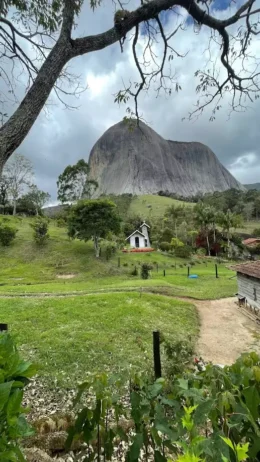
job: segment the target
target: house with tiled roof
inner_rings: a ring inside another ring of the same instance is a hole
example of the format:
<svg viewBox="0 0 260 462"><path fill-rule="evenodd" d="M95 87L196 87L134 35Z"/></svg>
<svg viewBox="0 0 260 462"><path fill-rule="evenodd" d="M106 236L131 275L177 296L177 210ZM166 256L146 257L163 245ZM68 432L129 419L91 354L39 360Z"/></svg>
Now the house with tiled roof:
<svg viewBox="0 0 260 462"><path fill-rule="evenodd" d="M260 238L249 238L242 241L242 242L245 246L250 247L257 247L255 246L260 245Z"/></svg>
<svg viewBox="0 0 260 462"><path fill-rule="evenodd" d="M255 308L260 309L260 260L256 261L252 261L232 266L232 269L237 272L238 292L238 296L240 304L250 305Z"/></svg>

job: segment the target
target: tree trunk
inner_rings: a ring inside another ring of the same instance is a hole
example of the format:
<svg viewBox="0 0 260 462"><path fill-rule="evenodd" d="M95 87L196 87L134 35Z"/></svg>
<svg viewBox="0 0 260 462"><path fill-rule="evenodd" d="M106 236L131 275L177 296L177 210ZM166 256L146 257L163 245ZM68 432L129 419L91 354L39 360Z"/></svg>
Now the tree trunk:
<svg viewBox="0 0 260 462"><path fill-rule="evenodd" d="M99 258L100 257L100 253L99 238L96 234L93 239L94 239L94 243L95 253L96 258Z"/></svg>
<svg viewBox="0 0 260 462"><path fill-rule="evenodd" d="M211 256L210 250L209 237L207 232L206 236L208 251L208 256Z"/></svg>
<svg viewBox="0 0 260 462"><path fill-rule="evenodd" d="M17 215L16 214L17 203L16 199L14 199L13 204L13 216Z"/></svg>
<svg viewBox="0 0 260 462"><path fill-rule="evenodd" d="M56 44L48 56L41 68L32 86L15 112L0 130L0 175L5 164L8 159L24 139L30 130L45 104L64 66L69 60L71 56L71 47L70 42L66 39L62 37Z"/></svg>

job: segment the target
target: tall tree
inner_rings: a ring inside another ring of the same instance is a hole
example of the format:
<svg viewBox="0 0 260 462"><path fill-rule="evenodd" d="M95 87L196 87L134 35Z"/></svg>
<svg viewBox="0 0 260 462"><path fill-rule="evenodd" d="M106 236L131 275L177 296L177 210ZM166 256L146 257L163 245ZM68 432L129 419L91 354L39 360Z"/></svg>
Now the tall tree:
<svg viewBox="0 0 260 462"><path fill-rule="evenodd" d="M89 165L82 158L74 165L68 165L63 172L59 177L57 182L58 192L58 198L63 204L76 201L83 198L91 199L94 193L98 186L98 183L94 180L89 179Z"/></svg>
<svg viewBox="0 0 260 462"><path fill-rule="evenodd" d="M194 210L195 214L195 223L199 226L201 231L205 234L206 238L208 254L210 256L211 254L210 249L209 234L211 226L213 221L212 212L212 207L207 206L202 203L200 203L196 205Z"/></svg>
<svg viewBox="0 0 260 462"><path fill-rule="evenodd" d="M5 208L8 203L9 199L8 196L9 184L9 180L6 176L2 176L1 178L0 176L0 204L3 208L3 213L5 213Z"/></svg>
<svg viewBox="0 0 260 462"><path fill-rule="evenodd" d="M43 206L49 201L51 197L49 193L43 191L38 189L39 188L35 185L31 185L30 187L29 185L29 191L24 195L20 199L24 206L30 210L30 208L37 217Z"/></svg>
<svg viewBox="0 0 260 462"><path fill-rule="evenodd" d="M86 241L93 239L96 257L98 258L100 254L100 238L106 238L109 232L116 234L120 233L120 224L121 220L117 213L115 204L113 202L106 200L81 200L73 207L68 220L68 233L71 238L75 238Z"/></svg>
<svg viewBox="0 0 260 462"><path fill-rule="evenodd" d="M212 8L210 0L198 2L194 0L153 0L141 2L141 6L137 8L133 1L133 11L122 10L122 2L115 0L117 11L114 18L114 26L110 29L97 34L78 38L72 37L72 32L76 24L76 18L87 4L94 9L101 4L101 0L1 0L0 5L0 20L1 24L0 45L2 55L5 58L1 75L2 82L7 84L9 95L15 94L12 83L20 69L28 78L28 90L21 103L0 130L0 169L25 138L41 111L53 89L61 98L59 78L65 75L71 84L74 80L64 69L71 59L86 54L96 52L119 41L123 52L123 43L128 32L132 31L132 46L133 58L139 74L139 80L132 82L117 93L115 100L121 102L133 101L133 108L128 110L138 118L138 99L141 91L147 91L157 77L159 85L154 86L157 92L163 90L170 95L173 88L178 92L181 88L174 71L169 70L169 64L176 58L185 58L175 49L180 39L179 34L185 33L186 16L182 25L180 21L179 7L183 8L194 22L194 28L197 33L204 24L209 30L208 40L204 47L209 51L205 56L205 61L212 50L214 58L207 62L207 70L198 70L195 75L199 82L196 89L201 98L191 116L201 114L206 106L212 103L212 121L221 107L220 100L225 95L230 96L231 106L235 110L244 109L245 100L253 101L259 92L259 76L257 59L253 52L253 42L259 31L257 0L243 0L233 7L232 13L228 12L220 18L218 11ZM153 68L143 54L138 52L139 48L143 49L143 40L147 41L147 56L153 56ZM154 48L160 39L164 52L157 54ZM167 22L162 20L161 12L170 11ZM18 66L14 79L10 78L10 67L15 69ZM219 72L217 64L217 56L224 72ZM210 49L219 40L218 51ZM111 2L111 24L115 6ZM6 113L3 107L1 115L5 121ZM32 54L31 48L37 52Z"/></svg>
<svg viewBox="0 0 260 462"><path fill-rule="evenodd" d="M9 183L9 192L13 205L13 216L16 212L17 201L23 192L26 186L28 187L31 185L33 176L33 169L32 162L28 159L22 155L16 154L6 165L4 170L5 174L8 179Z"/></svg>
<svg viewBox="0 0 260 462"><path fill-rule="evenodd" d="M169 207L168 208L165 214L169 221L173 223L173 226L176 239L178 236L178 222L184 211L184 207L183 206L173 205Z"/></svg>
<svg viewBox="0 0 260 462"><path fill-rule="evenodd" d="M236 229L240 226L242 225L242 217L233 213L229 210L225 213L223 212L219 214L219 223L222 227L224 233L225 233L227 240L228 257L231 257L230 246L231 233L232 229Z"/></svg>

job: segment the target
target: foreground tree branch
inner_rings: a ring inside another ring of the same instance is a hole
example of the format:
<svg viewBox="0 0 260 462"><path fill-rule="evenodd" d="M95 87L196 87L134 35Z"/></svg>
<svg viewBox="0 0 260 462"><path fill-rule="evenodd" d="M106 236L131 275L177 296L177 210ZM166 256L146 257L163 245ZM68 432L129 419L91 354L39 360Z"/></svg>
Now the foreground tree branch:
<svg viewBox="0 0 260 462"><path fill-rule="evenodd" d="M170 86L165 85L165 81L178 85L171 74L166 75L164 69L166 64L167 52L180 56L172 46L170 42L179 29L172 32L167 38L159 16L162 11L173 9L178 6L184 8L199 26L204 25L219 34L221 42L220 62L227 73L222 83L213 71L213 75L198 71L201 82L196 91L206 93L206 101L196 107L194 114L201 113L206 105L222 97L225 91L233 91L233 107L237 108L235 100L237 93L252 100L259 93L259 81L258 62L256 58L254 70L250 72L244 68L244 75L236 71L234 65L235 61L232 57L234 53L230 45L230 36L228 28L236 24L243 29L244 39L240 45L239 56L246 56L251 37L258 34L258 20L252 24L252 18L257 17L260 9L253 9L256 0L248 0L229 18L221 20L210 14L210 8L206 1L202 3L203 9L193 0L151 0L125 16L119 27L116 25L104 33L80 38L72 39L71 33L75 19L75 15L79 13L83 0L64 0L60 3L63 7L61 28L59 28L59 13L55 13L54 20L51 16L49 28L53 33L55 23L60 31L57 39L49 54L44 54L45 45L35 41L35 35L44 33L42 29L34 34L21 32L17 27L13 26L3 13L0 17L0 35L4 41L7 51L15 52L17 56L27 68L30 78L30 87L22 102L11 117L0 129L0 172L8 159L25 138L45 104L50 94L67 63L73 58L85 54L103 49L124 38L129 31L135 29L133 44L133 54L141 81L137 86L137 90L133 92L131 88L125 89L119 100L127 99L132 96L135 102L135 115L139 118L137 102L138 96L142 90L148 90L151 82L158 75L160 80L159 89L163 87L170 93ZM157 69L143 71L149 67L144 56L143 68L137 55L136 49L139 38L139 27L141 23L148 24L148 46L152 61L157 62L152 46L156 41L159 33L164 49L160 64L156 63ZM34 43L44 61L40 68L24 53L16 39L17 35ZM90 5L95 6L96 2L92 0Z"/></svg>

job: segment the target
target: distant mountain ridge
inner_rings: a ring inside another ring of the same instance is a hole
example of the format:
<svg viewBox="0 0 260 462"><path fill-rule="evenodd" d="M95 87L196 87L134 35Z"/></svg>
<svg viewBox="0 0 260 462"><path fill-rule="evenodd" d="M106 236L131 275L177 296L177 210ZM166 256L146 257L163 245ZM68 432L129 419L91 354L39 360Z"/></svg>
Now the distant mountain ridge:
<svg viewBox="0 0 260 462"><path fill-rule="evenodd" d="M156 194L160 191L175 193L184 197L190 197L200 193L222 191L232 188L245 190L244 186L240 184L220 162L212 151L204 144L197 142L178 142L164 139L144 123L140 122L140 126L130 130L128 125L122 121L108 129L95 144L90 153L89 161L91 178L95 179L100 184L96 195L109 194L120 195L126 193L138 195Z"/></svg>
<svg viewBox="0 0 260 462"><path fill-rule="evenodd" d="M244 185L246 189L250 190L254 190L255 189L259 191L260 191L260 183L255 183L251 184L246 184Z"/></svg>

